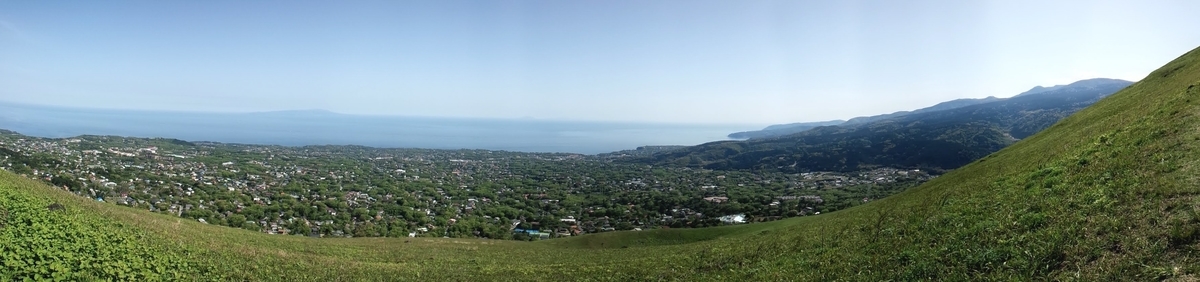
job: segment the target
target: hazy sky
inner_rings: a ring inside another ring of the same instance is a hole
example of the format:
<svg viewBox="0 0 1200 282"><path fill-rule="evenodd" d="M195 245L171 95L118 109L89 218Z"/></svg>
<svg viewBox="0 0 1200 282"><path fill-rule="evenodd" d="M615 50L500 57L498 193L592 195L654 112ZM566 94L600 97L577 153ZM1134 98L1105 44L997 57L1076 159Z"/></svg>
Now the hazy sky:
<svg viewBox="0 0 1200 282"><path fill-rule="evenodd" d="M838 119L913 109L956 98L1015 95L1036 85L1064 84L1085 78L1104 77L1135 80L1200 44L1200 1L672 1L160 1L0 1L0 101L85 107L206 111L259 111L315 108L357 114L711 123L763 124Z"/></svg>

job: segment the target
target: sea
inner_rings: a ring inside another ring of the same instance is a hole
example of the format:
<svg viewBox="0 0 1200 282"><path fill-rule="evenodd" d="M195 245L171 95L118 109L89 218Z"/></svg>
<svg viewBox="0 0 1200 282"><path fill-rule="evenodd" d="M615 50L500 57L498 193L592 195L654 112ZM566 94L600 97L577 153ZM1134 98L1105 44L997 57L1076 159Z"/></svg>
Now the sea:
<svg viewBox="0 0 1200 282"><path fill-rule="evenodd" d="M726 136L733 132L760 129L760 125L734 125L558 121L527 119L495 119L351 115L316 110L251 113L223 113L90 109L0 103L0 128L35 137L63 138L84 135L109 135L133 137L161 137L193 141L294 146L315 145L357 145L386 148L476 149L534 152L554 152L594 154L633 149L648 145L693 145L730 139Z"/></svg>

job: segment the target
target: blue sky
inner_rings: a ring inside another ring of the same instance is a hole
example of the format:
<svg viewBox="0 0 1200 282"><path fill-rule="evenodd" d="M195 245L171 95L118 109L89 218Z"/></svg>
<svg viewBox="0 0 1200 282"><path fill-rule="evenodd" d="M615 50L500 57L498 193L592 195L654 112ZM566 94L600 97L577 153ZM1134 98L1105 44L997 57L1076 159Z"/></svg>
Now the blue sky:
<svg viewBox="0 0 1200 282"><path fill-rule="evenodd" d="M698 123L762 124L839 119L913 109L956 98L1015 95L1036 85L1055 85L1098 76L1134 80L1200 44L1200 22L1194 18L1200 1L419 1L0 1L0 101L81 107L235 112L303 109L321 109L354 114Z"/></svg>

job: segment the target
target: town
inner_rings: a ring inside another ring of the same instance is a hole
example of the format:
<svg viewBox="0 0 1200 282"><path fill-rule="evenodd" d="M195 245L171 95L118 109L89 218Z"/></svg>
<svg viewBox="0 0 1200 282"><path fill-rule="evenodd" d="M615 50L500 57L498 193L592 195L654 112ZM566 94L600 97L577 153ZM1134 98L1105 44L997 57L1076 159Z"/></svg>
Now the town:
<svg viewBox="0 0 1200 282"><path fill-rule="evenodd" d="M91 136L57 139L32 137L8 131L0 132L0 167L94 200L197 220L203 222L270 233L326 237L470 237L525 240L543 239L609 231L699 227L772 220L838 210L891 195L935 177L921 170L874 168L856 172L810 172L794 174L741 171L719 171L680 167L660 167L620 161L620 158L564 153L533 153L475 150L390 149L355 146L316 146L296 147L190 142L172 139Z"/></svg>

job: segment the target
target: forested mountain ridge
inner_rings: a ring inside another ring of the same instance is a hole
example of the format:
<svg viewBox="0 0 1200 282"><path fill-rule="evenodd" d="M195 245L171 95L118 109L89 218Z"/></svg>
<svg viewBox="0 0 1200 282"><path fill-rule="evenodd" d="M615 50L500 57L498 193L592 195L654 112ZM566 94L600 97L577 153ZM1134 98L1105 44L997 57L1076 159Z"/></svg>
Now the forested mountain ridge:
<svg viewBox="0 0 1200 282"><path fill-rule="evenodd" d="M882 117L868 122L856 123L852 120L837 126L818 127L790 135L741 141L719 141L678 150L660 153L635 161L663 165L674 165L712 169L744 169L789 172L822 171L853 171L878 167L889 167L943 170L956 168L1000 149L1050 126L1059 120L1127 86L1131 82L1116 80L1089 80L1048 91L1012 98L941 110L919 110L912 113Z"/></svg>
<svg viewBox="0 0 1200 282"><path fill-rule="evenodd" d="M1118 79L1098 78L1093 78L1074 82L1067 85L1057 85L1049 87L1037 86L1027 91L1017 95L1013 98L1024 96L1053 91L1068 88L1083 89L1103 87L1113 84L1123 84L1128 85L1130 82Z"/></svg>
<svg viewBox="0 0 1200 282"><path fill-rule="evenodd" d="M804 122L770 125L760 130L729 133L728 138L739 139L767 138L788 135L805 131L822 126L849 125L859 125L876 121L900 117L905 115L940 111L1006 100L1011 98L999 98L990 96L985 98L975 99L970 98L958 99L939 103L933 106L910 111L902 111L886 114L858 117L847 120L837 120L818 122ZM1057 85L1049 87L1037 86L1013 97L1018 97L1040 93L1051 92L1070 88L1075 91L1081 91L1087 89L1110 88L1116 85L1127 86L1133 82L1116 79L1094 78L1075 82L1067 85Z"/></svg>
<svg viewBox="0 0 1200 282"><path fill-rule="evenodd" d="M729 138L740 139L746 139L761 138L784 135L801 132L822 126L830 126L842 124L846 122L845 120L831 120L833 121L813 122L806 122L770 125L763 129L754 131L735 132L728 135Z"/></svg>

